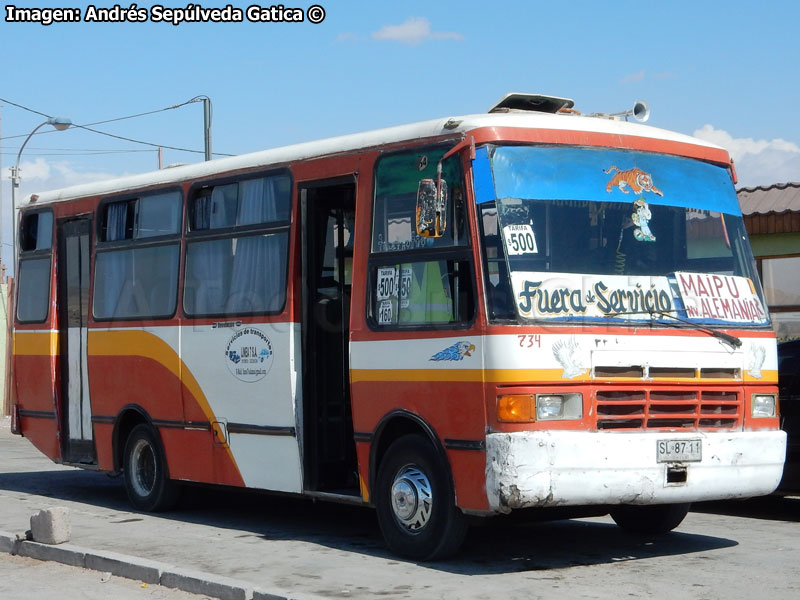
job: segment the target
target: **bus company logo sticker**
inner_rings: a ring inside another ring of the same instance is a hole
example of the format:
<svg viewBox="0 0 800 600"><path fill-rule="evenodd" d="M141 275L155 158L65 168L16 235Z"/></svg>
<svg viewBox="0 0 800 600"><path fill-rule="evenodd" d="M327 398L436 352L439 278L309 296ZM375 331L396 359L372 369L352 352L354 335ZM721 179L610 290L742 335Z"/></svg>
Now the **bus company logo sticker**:
<svg viewBox="0 0 800 600"><path fill-rule="evenodd" d="M563 369L562 379L570 379L585 374L588 370L579 366L579 356L580 348L574 336L567 339L561 339L554 343L552 347L553 355Z"/></svg>
<svg viewBox="0 0 800 600"><path fill-rule="evenodd" d="M476 348L475 345L468 341L460 341L445 349L433 355L428 361L461 361L465 357L471 357Z"/></svg>
<svg viewBox="0 0 800 600"><path fill-rule="evenodd" d="M247 327L233 334L225 349L226 363L232 375L245 383L254 383L264 378L270 370L273 363L273 350L269 338L259 329L251 327Z"/></svg>

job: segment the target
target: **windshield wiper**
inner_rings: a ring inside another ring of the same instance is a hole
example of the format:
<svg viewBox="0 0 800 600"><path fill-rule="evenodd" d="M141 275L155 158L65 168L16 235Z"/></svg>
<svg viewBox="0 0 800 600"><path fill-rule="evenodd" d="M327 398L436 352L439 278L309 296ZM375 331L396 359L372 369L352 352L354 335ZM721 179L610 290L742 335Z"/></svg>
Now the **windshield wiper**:
<svg viewBox="0 0 800 600"><path fill-rule="evenodd" d="M623 312L611 313L607 316L615 317L623 315L648 314L653 319L658 316L663 317L668 317L682 323L690 326L694 329L704 332L725 342L736 348L742 347L742 343L741 339L737 337L724 332L705 327L696 323L665 311L633 311L631 312Z"/></svg>

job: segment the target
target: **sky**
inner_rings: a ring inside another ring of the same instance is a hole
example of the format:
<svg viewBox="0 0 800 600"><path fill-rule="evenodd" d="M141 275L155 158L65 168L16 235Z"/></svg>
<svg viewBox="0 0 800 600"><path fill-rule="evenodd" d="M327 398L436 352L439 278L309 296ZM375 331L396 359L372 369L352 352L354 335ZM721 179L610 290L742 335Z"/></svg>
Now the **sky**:
<svg viewBox="0 0 800 600"><path fill-rule="evenodd" d="M243 153L434 118L485 112L508 92L530 92L572 98L581 112L621 112L643 99L652 109L648 124L703 138L727 148L735 159L740 187L800 180L800 78L796 77L800 48L800 3L780 0L765 2L699 0L541 3L521 0L494 3L465 0L403 1L287 0L283 7L303 9L304 22L255 21L244 15L244 22L155 22L164 8L185 9L190 2L136 3L146 17L143 22L64 22L45 25L10 21L8 0L3 0L0 22L0 130L3 262L9 264L11 243L9 167L15 163L21 141L49 116L58 116L129 141L74 127L60 133L45 125L26 145L21 160L21 185L17 196L158 168L156 146L163 145L164 165L203 161L203 103L186 101L204 95L213 101L212 148L218 155ZM48 3L12 2L19 9L72 8L85 20L89 4L74 2ZM208 9L230 6L223 0L200 0L193 5ZM315 1L324 11L324 21L314 24L308 19ZM153 111L148 115L96 125L91 124ZM113 8L116 4L100 1L95 8ZM229 3L245 12L250 3Z"/></svg>

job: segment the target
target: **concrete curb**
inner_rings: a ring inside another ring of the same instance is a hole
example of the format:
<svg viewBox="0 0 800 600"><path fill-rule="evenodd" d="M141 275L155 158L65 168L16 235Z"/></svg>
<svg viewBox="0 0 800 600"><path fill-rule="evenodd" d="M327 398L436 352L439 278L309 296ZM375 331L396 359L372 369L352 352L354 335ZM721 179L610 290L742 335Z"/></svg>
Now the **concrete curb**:
<svg viewBox="0 0 800 600"><path fill-rule="evenodd" d="M175 588L197 594L207 595L224 600L251 600L253 595L253 588L241 582L224 577L210 575L204 572L176 569L170 569L162 574L161 585L170 588Z"/></svg>
<svg viewBox="0 0 800 600"><path fill-rule="evenodd" d="M127 578L224 600L290 600L287 596L274 594L260 589L255 589L251 584L234 579L179 567L118 553L90 550L67 543L56 545L48 545L26 540L21 540L11 533L0 531L0 551L44 561L53 561L72 566L110 573L115 576Z"/></svg>

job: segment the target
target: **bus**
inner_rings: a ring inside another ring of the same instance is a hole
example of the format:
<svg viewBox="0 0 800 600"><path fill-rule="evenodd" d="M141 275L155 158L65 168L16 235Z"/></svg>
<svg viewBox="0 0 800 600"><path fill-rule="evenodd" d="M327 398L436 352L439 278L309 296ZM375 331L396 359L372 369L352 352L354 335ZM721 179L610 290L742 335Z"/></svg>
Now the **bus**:
<svg viewBox="0 0 800 600"><path fill-rule="evenodd" d="M668 532L680 524L692 502L769 494L781 479L786 440L779 427L776 344L737 200L733 165L727 151L706 142L611 115L580 115L567 98L511 93L485 114L450 117L108 180L30 196L20 210L13 350L12 427L55 462L123 476L127 495L138 511L172 509L189 482L256 489L374 507L387 547L402 556L425 561L456 553L474 519L555 506L598 509L632 532Z"/></svg>

